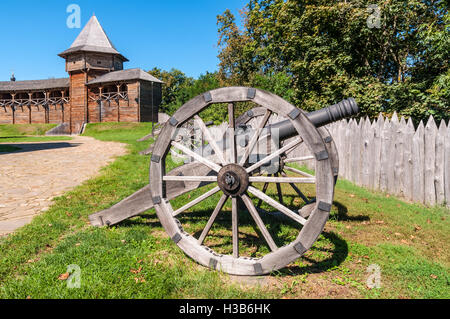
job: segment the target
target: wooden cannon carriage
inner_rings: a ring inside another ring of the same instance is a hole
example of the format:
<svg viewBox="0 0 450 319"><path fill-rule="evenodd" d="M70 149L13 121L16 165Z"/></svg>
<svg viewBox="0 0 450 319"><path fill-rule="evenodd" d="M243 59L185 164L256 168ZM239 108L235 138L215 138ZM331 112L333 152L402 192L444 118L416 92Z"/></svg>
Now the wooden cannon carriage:
<svg viewBox="0 0 450 319"><path fill-rule="evenodd" d="M304 254L314 243L323 230L332 206L335 185L339 167L337 151L332 138L324 125L356 114L360 111L355 101L351 98L324 109L307 114L276 95L258 89L243 87L228 87L210 91L196 97L184 104L163 126L154 144L150 162L150 183L146 186L114 206L90 216L91 224L96 226L111 225L154 208L162 225L172 240L189 256L202 265L232 274L243 275L261 275L284 267ZM202 118L211 106L221 102L228 111L226 131L214 136ZM248 225L251 220L263 242L257 242L253 237L240 233L240 220ZM190 130L182 130L192 121L202 136L200 142L185 144L193 139ZM289 156L296 147L305 147L310 155L301 157ZM254 104L253 108L236 117L236 108L243 103ZM314 162L315 175L295 163ZM254 253L240 254L242 250L254 245L265 246ZM202 218L205 222L200 229L192 229L192 223ZM287 203L287 188L294 193L294 199ZM184 154L184 160L176 164L175 154ZM270 196L268 188L276 188L276 196ZM191 213L203 202L201 212ZM221 215L220 227L214 227ZM208 236L217 236L208 242ZM273 123L273 117L281 120ZM193 200L190 194L198 194ZM308 194L303 190L308 187ZM290 235L283 235L283 230Z"/></svg>

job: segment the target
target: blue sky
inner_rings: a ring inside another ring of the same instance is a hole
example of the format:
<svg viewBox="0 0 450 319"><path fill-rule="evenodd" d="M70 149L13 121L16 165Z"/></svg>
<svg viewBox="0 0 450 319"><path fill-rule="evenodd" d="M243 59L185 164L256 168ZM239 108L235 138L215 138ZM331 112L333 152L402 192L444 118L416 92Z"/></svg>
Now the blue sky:
<svg viewBox="0 0 450 319"><path fill-rule="evenodd" d="M0 81L8 81L13 70L17 80L45 79L52 77L67 77L63 59L56 55L69 47L81 30L67 28L66 21L70 14L65 11L70 4L77 4L81 9L81 29L94 13L118 51L131 60L125 64L125 68L139 67L146 70L156 67L168 70L172 68L180 69L189 76L196 77L203 73L217 69L218 59L216 16L228 8L232 11L240 23L239 12L246 4L247 0L188 0L106 1L100 0L92 1L78 0L64 1L60 0L20 1L2 0L0 4L0 28L1 32L0 57Z"/></svg>

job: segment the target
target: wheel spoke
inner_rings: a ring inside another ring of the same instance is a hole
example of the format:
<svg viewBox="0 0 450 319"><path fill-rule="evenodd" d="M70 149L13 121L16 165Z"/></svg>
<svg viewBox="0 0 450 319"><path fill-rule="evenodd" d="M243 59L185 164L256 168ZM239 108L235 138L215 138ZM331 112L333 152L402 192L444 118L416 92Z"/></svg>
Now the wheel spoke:
<svg viewBox="0 0 450 319"><path fill-rule="evenodd" d="M307 205L309 202L308 198L304 195L296 185L292 183L289 183L289 184L298 195L304 200ZM283 172L281 172L282 176L287 177L287 175Z"/></svg>
<svg viewBox="0 0 450 319"><path fill-rule="evenodd" d="M217 156L219 160L223 165L227 164L222 151L218 146L211 133L201 118L197 115L196 114L195 119L199 125L206 139L211 146Z"/></svg>
<svg viewBox="0 0 450 319"><path fill-rule="evenodd" d="M200 236L198 240L198 244L202 245L214 222L217 216L223 207L228 197L227 195L223 194L215 208Z"/></svg>
<svg viewBox="0 0 450 319"><path fill-rule="evenodd" d="M301 183L314 184L316 181L315 176L314 178L298 177L278 177L258 176L250 176L249 178L249 182L258 183L256 182L266 183L264 182L273 183Z"/></svg>
<svg viewBox="0 0 450 319"><path fill-rule="evenodd" d="M163 177L163 181L175 181L194 182L216 182L217 180L217 176L182 176L184 175L170 176L167 175Z"/></svg>
<svg viewBox="0 0 450 319"><path fill-rule="evenodd" d="M285 163L298 162L309 160L312 160L316 158L313 156L303 156L305 157L288 158L287 157L284 161Z"/></svg>
<svg viewBox="0 0 450 319"><path fill-rule="evenodd" d="M218 192L220 190L219 186L214 187L214 188L198 197L180 208L173 212L173 216L175 216L181 213L202 201Z"/></svg>
<svg viewBox="0 0 450 319"><path fill-rule="evenodd" d="M303 141L302 138L298 137L286 145L269 155L246 169L247 172L250 173L256 169L263 165L267 162L280 155L286 151L296 146Z"/></svg>
<svg viewBox="0 0 450 319"><path fill-rule="evenodd" d="M238 259L239 255L239 239L238 234L239 236L238 225L238 208L237 197L232 197L232 232L233 252L233 257Z"/></svg>
<svg viewBox="0 0 450 319"><path fill-rule="evenodd" d="M314 178L314 176L308 173L302 171L295 168L293 168L288 166L284 166L285 169L294 173L304 176L312 178Z"/></svg>
<svg viewBox="0 0 450 319"><path fill-rule="evenodd" d="M220 166L209 160L196 153L184 146L178 143L173 141L171 144L172 144L172 146L186 154L192 157L199 162L209 167L218 173L221 168Z"/></svg>
<svg viewBox="0 0 450 319"><path fill-rule="evenodd" d="M249 186L248 191L254 195L255 196L261 199L271 206L277 209L282 213L286 215L292 219L303 225L306 223L306 219L303 218L297 214L292 211L288 208L274 200L270 197L259 190L251 186Z"/></svg>
<svg viewBox="0 0 450 319"><path fill-rule="evenodd" d="M280 203L284 205L281 189L281 187L280 183L276 183L276 186L278 195L278 199ZM275 175L275 177L278 177L279 176L277 172Z"/></svg>
<svg viewBox="0 0 450 319"><path fill-rule="evenodd" d="M235 127L234 108L234 104L229 102L228 106L229 126L228 131L229 129L230 149L230 163L236 163L237 161L236 145L235 134Z"/></svg>
<svg viewBox="0 0 450 319"><path fill-rule="evenodd" d="M265 194L269 185L269 184L270 183L266 182L263 187L262 193L263 192ZM263 201L260 198L257 205L257 206L259 209ZM272 176L270 173L268 176Z"/></svg>
<svg viewBox="0 0 450 319"><path fill-rule="evenodd" d="M278 248L270 234L267 229L264 223L258 213L250 198L245 194L244 193L241 197L244 203L248 209L254 220L261 232L270 248L273 251L277 250Z"/></svg>
<svg viewBox="0 0 450 319"><path fill-rule="evenodd" d="M263 129L266 125L269 118L272 113L270 110L266 110L266 111L263 118L259 124L257 129L255 133L252 137L250 141L248 146L247 146L241 159L239 164L243 166L246 162L248 158L248 157L253 150L258 140Z"/></svg>

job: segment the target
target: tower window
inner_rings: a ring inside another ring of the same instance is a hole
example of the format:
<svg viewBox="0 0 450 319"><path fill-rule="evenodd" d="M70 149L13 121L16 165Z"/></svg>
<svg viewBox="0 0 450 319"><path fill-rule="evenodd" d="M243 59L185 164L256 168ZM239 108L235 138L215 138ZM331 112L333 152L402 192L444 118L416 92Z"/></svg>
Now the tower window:
<svg viewBox="0 0 450 319"><path fill-rule="evenodd" d="M101 64L101 61L97 61L97 64Z"/></svg>

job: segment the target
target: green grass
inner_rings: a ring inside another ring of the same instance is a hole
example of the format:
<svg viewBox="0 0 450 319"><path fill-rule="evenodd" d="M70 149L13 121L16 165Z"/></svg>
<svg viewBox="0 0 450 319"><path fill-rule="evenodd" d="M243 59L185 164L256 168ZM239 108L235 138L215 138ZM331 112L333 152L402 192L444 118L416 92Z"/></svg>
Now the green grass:
<svg viewBox="0 0 450 319"><path fill-rule="evenodd" d="M0 124L0 137L24 136L37 135L44 135L48 131L53 128L57 126L57 124L13 124Z"/></svg>
<svg viewBox="0 0 450 319"><path fill-rule="evenodd" d="M68 136L43 136L46 132L53 128L57 126L57 124L17 124L13 125L9 124L0 124L0 149L8 149L13 150L12 147L14 146L3 145L6 143L36 142L58 141L67 140L71 140L72 138ZM3 152L11 152L7 150Z"/></svg>
<svg viewBox="0 0 450 319"><path fill-rule="evenodd" d="M0 240L0 298L269 298L449 298L449 246L450 238L449 211L443 207L427 208L421 205L409 204L384 194L370 192L345 181L337 181L335 200L329 221L313 247L301 258L284 269L265 277L266 286L239 286L240 280L199 266L182 252L166 235L153 211L126 221L111 228L94 228L89 226L88 215L111 206L148 183L149 158L137 153L147 148L152 141L135 142L151 130L151 125L143 123L102 123L88 125L85 135L106 141L118 141L128 144L129 153L103 169L100 176L90 180L55 200L50 209L13 234ZM259 240L247 217L241 216L243 240L241 248L249 255L257 256L267 252L264 245L258 248ZM202 212L215 206L214 197L194 208L195 212L179 217L186 229L195 232L204 227L206 215ZM66 281L57 279L72 263L81 267L81 289L68 289ZM381 272L381 289L370 289L366 287L367 267L372 264L380 265ZM295 236L291 225L281 223L271 231L277 231L276 240L282 242ZM225 215L215 227L217 233L227 234L230 229ZM230 243L221 238L222 249L228 250ZM191 193L192 198L205 191L199 189ZM285 188L286 198L295 201ZM269 195L275 195L275 188L269 188ZM173 205L181 205L181 197ZM210 244L216 244L213 235Z"/></svg>
<svg viewBox="0 0 450 319"><path fill-rule="evenodd" d="M61 141L72 140L72 137L66 136L18 136L16 137L0 137L0 143L4 144L7 143L15 143L34 142L38 142L57 141Z"/></svg>

